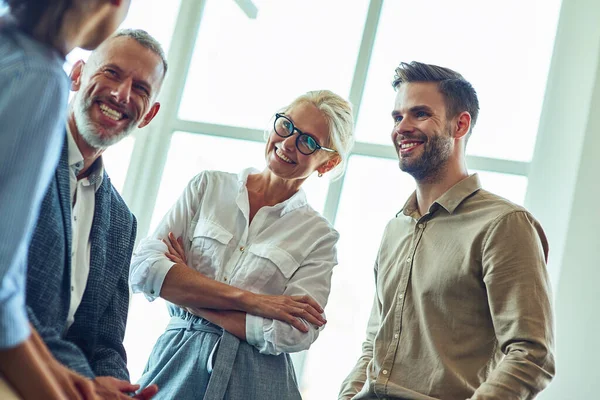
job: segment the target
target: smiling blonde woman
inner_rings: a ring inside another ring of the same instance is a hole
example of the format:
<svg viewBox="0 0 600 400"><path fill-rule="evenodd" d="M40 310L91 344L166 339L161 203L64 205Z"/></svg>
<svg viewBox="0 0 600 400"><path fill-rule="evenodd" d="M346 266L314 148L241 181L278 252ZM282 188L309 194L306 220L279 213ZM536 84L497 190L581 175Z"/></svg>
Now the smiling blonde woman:
<svg viewBox="0 0 600 400"><path fill-rule="evenodd" d="M308 204L301 186L311 174L340 173L353 144L352 110L349 103L330 91L314 91L301 96L275 115L265 149L266 168L262 171L247 169L237 174L214 171L204 171L193 179L153 235L141 243L133 258L130 282L134 292L143 292L150 301L160 296L168 301L171 322L155 346L140 382L143 387L156 382L161 389L156 398L199 399L300 399L300 395L289 353L305 350L315 341L325 322L323 311L329 297L332 270L337 263L336 246L339 235L326 219Z"/></svg>

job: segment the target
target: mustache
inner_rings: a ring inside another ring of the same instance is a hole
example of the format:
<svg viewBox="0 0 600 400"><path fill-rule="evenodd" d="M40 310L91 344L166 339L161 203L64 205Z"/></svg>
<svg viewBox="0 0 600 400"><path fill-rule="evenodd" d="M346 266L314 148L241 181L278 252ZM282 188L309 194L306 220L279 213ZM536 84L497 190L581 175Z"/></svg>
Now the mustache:
<svg viewBox="0 0 600 400"><path fill-rule="evenodd" d="M426 135L420 132L416 132L413 134L401 134L397 136L397 142L399 142L403 140L416 140L424 142L425 142L429 141Z"/></svg>
<svg viewBox="0 0 600 400"><path fill-rule="evenodd" d="M108 105L115 110L119 112L128 118L131 118L131 114L129 109L118 103L113 100L112 98L103 96L92 96L88 101L86 105L86 109L89 109L95 103L100 102L104 103Z"/></svg>

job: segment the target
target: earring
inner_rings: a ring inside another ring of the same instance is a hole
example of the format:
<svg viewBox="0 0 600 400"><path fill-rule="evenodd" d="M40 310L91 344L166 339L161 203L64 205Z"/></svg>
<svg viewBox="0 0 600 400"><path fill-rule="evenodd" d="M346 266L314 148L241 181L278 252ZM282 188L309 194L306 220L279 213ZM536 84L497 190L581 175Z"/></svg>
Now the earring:
<svg viewBox="0 0 600 400"><path fill-rule="evenodd" d="M323 173L319 172L318 175L319 178L323 176Z"/></svg>

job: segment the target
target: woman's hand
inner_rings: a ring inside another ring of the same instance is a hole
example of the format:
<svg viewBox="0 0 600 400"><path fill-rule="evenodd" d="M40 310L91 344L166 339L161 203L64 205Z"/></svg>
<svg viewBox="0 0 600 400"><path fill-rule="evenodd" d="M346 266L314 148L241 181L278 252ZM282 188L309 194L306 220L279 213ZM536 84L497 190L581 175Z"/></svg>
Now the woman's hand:
<svg viewBox="0 0 600 400"><path fill-rule="evenodd" d="M162 241L167 245L168 251L165 255L172 261L178 264L182 264L187 266L187 262L184 249L183 248L183 243L181 237L177 239L171 231L168 235L168 240L163 239Z"/></svg>
<svg viewBox="0 0 600 400"><path fill-rule="evenodd" d="M319 327L323 326L327 322L320 314L324 312L322 308L312 297L305 295L301 296L271 295L254 294L246 298L246 312L255 315L278 320L286 322L302 332L308 332L308 328L302 319L309 323Z"/></svg>
<svg viewBox="0 0 600 400"><path fill-rule="evenodd" d="M298 296L276 295L267 295L257 294L250 292L245 292L240 298L240 305L236 309L255 315L267 318L279 320L287 323L293 326L302 332L308 332L308 328L303 320L318 327L325 325L326 321L321 315L323 311L322 307L312 298L306 295ZM162 239L167 246L168 252L164 254L173 262L187 266L187 262L181 238L176 238L172 232L169 231L168 240ZM196 315L206 317L202 315L202 310L188 305L187 310Z"/></svg>

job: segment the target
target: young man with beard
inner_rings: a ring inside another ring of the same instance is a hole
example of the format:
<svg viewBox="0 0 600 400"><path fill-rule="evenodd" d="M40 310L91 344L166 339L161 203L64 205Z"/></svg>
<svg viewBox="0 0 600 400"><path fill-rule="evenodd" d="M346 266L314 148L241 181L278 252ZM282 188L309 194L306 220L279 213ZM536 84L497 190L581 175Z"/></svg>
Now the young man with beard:
<svg viewBox="0 0 600 400"><path fill-rule="evenodd" d="M104 168L101 156L106 149L131 133L133 129L145 127L154 117L161 106L155 100L167 69L164 53L159 43L143 30L124 30L116 33L93 52L86 63L80 61L75 64L70 75L72 90L76 92L68 109L66 138L55 175L43 200L39 219L29 248L26 302L30 320L56 359L69 368L92 379L101 398L130 398L127 394L138 389L138 385L130 385L123 342L129 301L128 273L136 232L135 218L113 186ZM156 387L149 387L139 393L137 398L149 398L156 393Z"/></svg>
<svg viewBox="0 0 600 400"><path fill-rule="evenodd" d="M541 226L525 209L481 188L477 174L469 175L465 159L465 146L477 118L479 107L475 90L461 75L446 68L414 62L399 64L393 85L397 92L393 117L392 139L400 160L400 168L414 177L417 187L402 209L386 227L375 265L376 293L361 357L341 388L339 399L409 399L420 400L443 399L530 399L547 386L554 374L553 339L553 316L546 265L548 244Z"/></svg>

